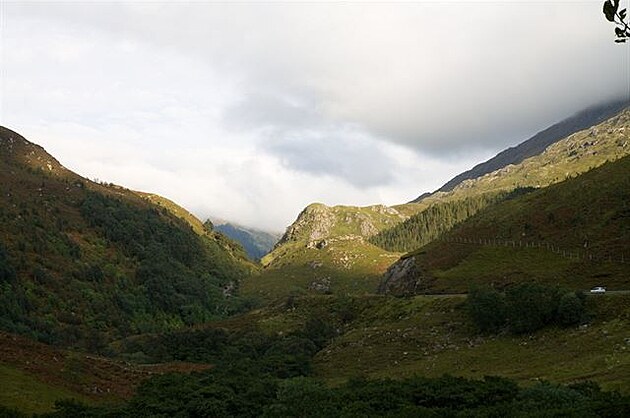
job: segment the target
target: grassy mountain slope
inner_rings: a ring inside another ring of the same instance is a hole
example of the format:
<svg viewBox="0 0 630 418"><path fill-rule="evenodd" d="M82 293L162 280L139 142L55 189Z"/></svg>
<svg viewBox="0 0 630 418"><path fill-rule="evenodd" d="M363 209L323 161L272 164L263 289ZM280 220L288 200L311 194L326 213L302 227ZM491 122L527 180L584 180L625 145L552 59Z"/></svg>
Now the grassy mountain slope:
<svg viewBox="0 0 630 418"><path fill-rule="evenodd" d="M134 191L133 192L149 202L155 205L165 209L172 214L188 223L195 233L209 238L216 243L230 254L232 258L240 264L253 272L258 270L258 265L251 262L245 249L239 241L221 232L208 227L199 219L191 213L171 200L157 194Z"/></svg>
<svg viewBox="0 0 630 418"><path fill-rule="evenodd" d="M627 109L612 118L594 127L576 133L551 145L543 152L516 165L510 165L502 169L471 180L466 180L448 192L437 192L421 201L429 207L405 221L381 232L369 240L373 243L391 251L410 251L428 243L450 229L453 225L464 220L486 206L507 198L529 191L533 188L541 188L587 171L608 161L612 161L630 154L630 109Z"/></svg>
<svg viewBox="0 0 630 418"><path fill-rule="evenodd" d="M630 155L571 179L488 207L457 226L440 240L431 243L407 255L393 267L382 286L382 291L395 293L436 292L463 292L473 283L484 283L502 287L515 282L533 280L556 283L575 289L586 289L596 285L606 285L612 289L630 289L630 176Z"/></svg>
<svg viewBox="0 0 630 418"><path fill-rule="evenodd" d="M43 341L65 345L75 345L94 350L104 350L107 342L128 334L172 328L221 316L234 309L239 300L228 296L239 280L252 270L242 257L213 235L195 233L191 225L136 193L120 187L93 183L67 170L41 148L6 128L0 128L0 185L3 198L0 202L1 235L0 250L0 327L7 331L30 335Z"/></svg>
<svg viewBox="0 0 630 418"><path fill-rule="evenodd" d="M588 305L595 318L588 326L565 329L551 328L522 336L503 335L485 336L475 331L466 313L464 297L435 297L419 296L397 300L375 298L356 303L355 316L343 333L317 354L314 365L316 375L336 384L353 377L398 379L413 375L440 376L446 373L457 376L476 377L495 375L509 377L528 385L543 379L555 382L596 381L606 388L630 392L630 353L627 348L627 331L630 319L630 295L609 295L602 297L589 297Z"/></svg>
<svg viewBox="0 0 630 418"><path fill-rule="evenodd" d="M241 226L229 223L215 224L214 229L219 232L238 242L244 249L250 259L258 261L264 256L271 251L280 238L280 235Z"/></svg>
<svg viewBox="0 0 630 418"><path fill-rule="evenodd" d="M442 186L437 192L448 192L464 181L477 178L510 165L518 164L528 158L539 154L552 144L574 133L598 124L610 118L628 106L628 99L623 99L588 108L538 133L531 138L516 146L506 149L487 161L479 164L467 171L458 175ZM418 202L431 194L424 194L413 202Z"/></svg>
<svg viewBox="0 0 630 418"><path fill-rule="evenodd" d="M268 336L287 335L300 329L313 320L322 321L334 331L330 341L314 356L313 374L331 385L337 385L351 378L387 378L398 379L414 375L429 376L440 376L445 373L457 376L478 377L495 375L511 377L526 385L530 385L541 379L565 383L586 380L596 381L606 388L630 393L630 353L627 348L627 330L630 323L630 296L626 293L587 297L587 307L593 318L589 325L564 329L553 327L522 336L506 335L483 335L478 332L467 314L464 296L419 296L408 298L396 298L375 295L354 297L330 295L312 295L287 298L256 310L207 325L237 333L244 330L256 330Z"/></svg>
<svg viewBox="0 0 630 418"><path fill-rule="evenodd" d="M464 181L450 191L437 193L423 200L423 203L454 200L487 192L506 190L512 190L518 187L544 187L564 180L599 166L605 162L614 160L630 154L630 108L626 108L622 112L595 126L575 133L551 145L543 152L516 165L510 165L477 178Z"/></svg>
<svg viewBox="0 0 630 418"><path fill-rule="evenodd" d="M336 206L332 208L322 204L312 204L303 210L272 251L261 260L264 268L261 274L245 281L242 289L245 294L271 299L295 292L326 293L348 293L359 294L375 292L379 278L385 270L399 255L387 252L369 243L366 239L382 229L402 221L421 206L411 204L393 208L380 205L367 207Z"/></svg>
<svg viewBox="0 0 630 418"><path fill-rule="evenodd" d="M340 206L332 208L319 204L314 204L306 208L289 228L272 252L261 260L266 270L258 277L245 283L246 292L267 298L286 294L288 289L295 291L371 291L376 276L380 275L398 251L409 251L428 243L488 205L537 188L543 188L630 154L630 143L627 132L630 128L630 109L626 109L596 126L575 133L550 145L542 153L474 179L465 180L447 192L437 192L425 198L418 204L408 204L387 208L380 206L361 208ZM582 121L599 120L604 113L594 112L595 118L584 117ZM328 241L338 243L328 247ZM556 133L565 131L556 128Z"/></svg>

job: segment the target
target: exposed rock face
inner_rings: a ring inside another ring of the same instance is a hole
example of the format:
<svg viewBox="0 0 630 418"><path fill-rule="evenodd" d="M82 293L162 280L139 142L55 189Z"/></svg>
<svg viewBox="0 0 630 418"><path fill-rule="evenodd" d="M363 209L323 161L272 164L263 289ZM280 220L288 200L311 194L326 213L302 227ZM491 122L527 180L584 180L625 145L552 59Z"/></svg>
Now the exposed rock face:
<svg viewBox="0 0 630 418"><path fill-rule="evenodd" d="M351 230L351 235L362 238L369 238L379 232L379 224L392 225L408 218L395 209L381 205L377 205L365 208L337 206L330 207L320 203L315 203L306 207L298 216L295 222L287 228L285 233L274 248L277 248L288 242L306 241L308 247L321 249L328 243L323 240L345 233Z"/></svg>
<svg viewBox="0 0 630 418"><path fill-rule="evenodd" d="M304 209L293 224L288 227L285 233L275 247L276 248L287 242L298 241L301 239L305 239L311 242L320 240L328 236L335 222L335 217L330 207L322 204L311 204Z"/></svg>
<svg viewBox="0 0 630 418"><path fill-rule="evenodd" d="M315 203L306 207L289 227L270 253L260 260L265 267L289 265L297 260L301 261L306 254L313 258L312 249L322 253L317 257L325 257L324 265L333 269L353 270L357 265L366 270L376 270L375 274L381 275L386 265L374 258L371 253L383 251L368 242L368 238L407 219L416 207L391 208L383 205L361 207L340 205L331 207L320 203ZM369 262L367 252L371 258Z"/></svg>
<svg viewBox="0 0 630 418"><path fill-rule="evenodd" d="M424 274L417 265L415 257L409 257L400 260L390 266L384 275L379 286L378 293L385 294L390 294L396 296L415 295L429 284L430 278Z"/></svg>
<svg viewBox="0 0 630 418"><path fill-rule="evenodd" d="M369 219L364 219L360 224L360 232L362 236L366 237L370 237L378 233L379 231L373 224Z"/></svg>
<svg viewBox="0 0 630 418"><path fill-rule="evenodd" d="M381 214L394 215L401 217L405 217L401 213L394 208L393 208L380 204L378 205L374 205L369 208L373 211Z"/></svg>
<svg viewBox="0 0 630 418"><path fill-rule="evenodd" d="M330 277L325 277L317 279L309 284L309 290L313 290L317 292L326 294L330 293L331 287L331 281Z"/></svg>

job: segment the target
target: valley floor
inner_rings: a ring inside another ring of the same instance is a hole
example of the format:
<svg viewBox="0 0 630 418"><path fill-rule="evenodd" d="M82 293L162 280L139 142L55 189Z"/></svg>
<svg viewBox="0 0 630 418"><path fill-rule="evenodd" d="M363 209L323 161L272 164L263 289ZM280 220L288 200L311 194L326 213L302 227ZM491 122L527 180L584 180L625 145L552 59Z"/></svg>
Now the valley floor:
<svg viewBox="0 0 630 418"><path fill-rule="evenodd" d="M400 379L413 376L439 377L445 374L465 377L480 378L490 375L508 377L526 386L545 380L557 383L569 383L586 380L595 381L605 389L630 394L630 294L620 293L587 296L587 303L593 319L589 324L564 329L552 327L528 335L516 336L507 334L484 335L476 331L466 312L466 295L419 296L407 298L380 296L343 297L330 295L289 297L245 314L207 325L236 332L257 329L268 335L285 335L300 329L312 318L319 318L335 326L336 335L313 359L313 375L333 386L342 384L351 378L387 378ZM210 365L181 363L142 366L54 348L5 333L0 333L0 379L3 383L0 404L31 413L50 411L56 399L74 398L90 403L117 403L129 398L139 383L148 377L168 372L188 372L207 369Z"/></svg>
<svg viewBox="0 0 630 418"><path fill-rule="evenodd" d="M465 295L419 296L408 298L394 298L382 296L345 297L341 303L348 306L339 314L347 319L337 327L340 335L314 357L314 374L334 385L355 377L378 378L401 378L415 375L438 376L445 374L479 378L490 374L512 378L523 384L528 384L541 380L563 383L585 380L593 380L605 388L630 393L630 294L619 292L587 297L588 308L594 318L589 324L567 328L550 327L528 335L516 336L507 334L483 335L476 331L466 312ZM281 333L296 329L314 312L327 310L333 312L341 299L333 296L315 296L293 299L290 307L282 304L226 321L225 325L237 328L252 322L269 333Z"/></svg>
<svg viewBox="0 0 630 418"><path fill-rule="evenodd" d="M592 323L567 329L549 328L530 335L517 336L509 335L483 336L474 331L464 315L463 299L459 297L434 299L421 296L388 304L389 316L381 320L375 315L338 338L315 357L316 374L334 383L356 375L372 378L398 378L416 375L431 376L451 375L479 378L488 375L497 375L512 378L524 384L545 380L561 383L568 383L581 380L593 380L605 388L630 393L630 295L616 294L603 297L591 297L589 303L596 316Z"/></svg>

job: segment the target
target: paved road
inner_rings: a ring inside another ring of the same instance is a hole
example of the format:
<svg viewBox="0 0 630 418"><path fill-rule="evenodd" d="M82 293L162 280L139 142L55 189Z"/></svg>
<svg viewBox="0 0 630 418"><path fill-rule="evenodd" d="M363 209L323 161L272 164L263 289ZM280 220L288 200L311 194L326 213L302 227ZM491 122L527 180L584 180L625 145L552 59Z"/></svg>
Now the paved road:
<svg viewBox="0 0 630 418"><path fill-rule="evenodd" d="M590 293L590 291L584 291L585 294L594 295L592 296L603 295L607 295L626 294L630 294L630 290L608 290L604 293L598 293L600 294L594 293Z"/></svg>
<svg viewBox="0 0 630 418"><path fill-rule="evenodd" d="M583 293L587 295L598 296L614 295L623 294L630 294L630 290L608 290L604 293L590 293L590 290L583 290ZM419 294L415 296L422 296L438 298L457 297L465 297L469 294L465 293L446 293L442 294Z"/></svg>

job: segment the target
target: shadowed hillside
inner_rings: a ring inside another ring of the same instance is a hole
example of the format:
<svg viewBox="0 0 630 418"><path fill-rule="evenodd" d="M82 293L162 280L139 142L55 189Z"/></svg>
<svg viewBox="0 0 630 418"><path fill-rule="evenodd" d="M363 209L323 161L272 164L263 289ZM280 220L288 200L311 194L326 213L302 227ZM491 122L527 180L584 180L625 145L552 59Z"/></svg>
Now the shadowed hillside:
<svg viewBox="0 0 630 418"><path fill-rule="evenodd" d="M170 211L131 191L117 186L97 184L67 170L41 148L6 128L0 128L0 185L3 197L0 201L1 236L0 249L0 327L8 331L28 335L45 342L88 348L93 351L106 350L107 342L125 335L175 328L223 316L239 308L239 298L233 296L239 282L252 268L237 245L221 236L194 230L189 221L173 215Z"/></svg>

